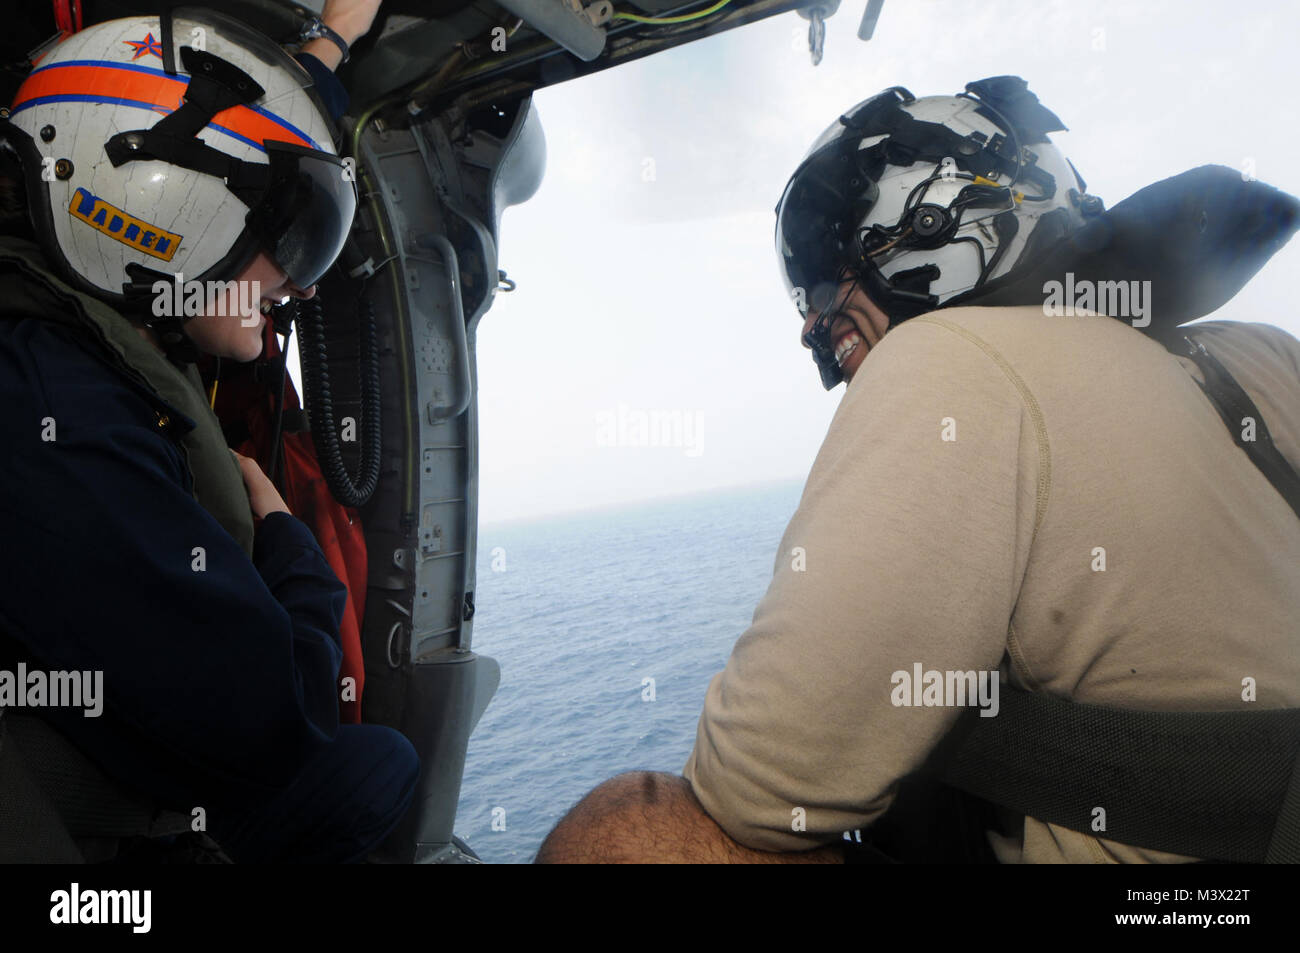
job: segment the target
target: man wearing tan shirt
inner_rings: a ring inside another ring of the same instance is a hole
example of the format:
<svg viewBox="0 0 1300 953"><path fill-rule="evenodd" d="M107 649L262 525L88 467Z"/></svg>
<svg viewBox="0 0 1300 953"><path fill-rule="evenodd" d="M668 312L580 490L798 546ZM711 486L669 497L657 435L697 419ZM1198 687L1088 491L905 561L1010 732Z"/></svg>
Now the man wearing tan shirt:
<svg viewBox="0 0 1300 953"><path fill-rule="evenodd" d="M725 667L711 682L684 777L641 772L614 777L581 801L543 844L538 861L839 862L845 831L869 831L891 806L900 782L917 770L971 705L996 717L999 684L1078 702L1158 712L1300 707L1300 519L1232 436L1199 384L1201 370L1140 330L1151 319L1129 300L1131 315L1053 312L1043 302L1018 306L945 306L991 276L960 282L960 269L946 259L929 280L944 306L905 315L915 282L879 306L901 282L864 281L852 270L807 307L804 329L828 384L842 378L848 385L776 556L772 582ZM1270 325L1212 321L1194 328L1196 337L1252 398L1278 452L1300 466L1300 341ZM1196 859L1115 842L1104 837L1004 813L984 830L993 854L1001 862L1175 862ZM1014 99L982 83L983 104L1013 116ZM950 674L925 699L915 676L924 671ZM894 277L937 253L932 243L889 271ZM965 701L951 699L952 672L971 676ZM1028 122L1011 119L1021 139L1044 142ZM925 210L901 209L917 233Z"/></svg>

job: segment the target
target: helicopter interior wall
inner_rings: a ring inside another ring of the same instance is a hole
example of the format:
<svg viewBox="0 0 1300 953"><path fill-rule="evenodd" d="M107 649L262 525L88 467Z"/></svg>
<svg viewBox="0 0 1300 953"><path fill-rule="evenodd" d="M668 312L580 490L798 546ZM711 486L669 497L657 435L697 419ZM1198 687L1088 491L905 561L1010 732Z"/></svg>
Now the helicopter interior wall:
<svg viewBox="0 0 1300 953"><path fill-rule="evenodd" d="M385 442L392 449L387 467L403 479L384 481L364 516L372 569L363 637L367 673L366 718L400 728L414 743L424 765L415 809L385 847L391 859L427 860L451 842L468 737L496 688L500 670L492 659L472 654L478 485L475 326L494 301L498 280L496 234L503 208L529 199L539 187L545 164L545 139L530 97L475 112L463 125L445 129L441 120L424 121L406 130L367 131L361 145L366 165L381 183L378 213L388 226L360 230L351 257L379 261L391 255L387 281L373 280L376 314L387 316L390 342L383 359Z"/></svg>

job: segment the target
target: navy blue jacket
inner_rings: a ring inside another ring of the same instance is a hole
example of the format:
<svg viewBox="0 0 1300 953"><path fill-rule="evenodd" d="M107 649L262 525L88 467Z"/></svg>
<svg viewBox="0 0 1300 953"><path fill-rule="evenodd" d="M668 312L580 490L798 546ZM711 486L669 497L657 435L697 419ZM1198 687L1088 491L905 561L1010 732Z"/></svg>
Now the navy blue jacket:
<svg viewBox="0 0 1300 953"><path fill-rule="evenodd" d="M251 805L286 785L338 731L338 678L342 655L338 632L347 594L306 525L288 514L270 514L257 528L252 562L233 538L195 501L180 449L157 428L154 407L108 365L44 321L0 319L0 526L0 666L11 671L17 659L44 670L102 671L106 701L103 716L88 719L78 710L43 708L39 712L116 779L174 807ZM308 53L299 55L335 120L346 109L347 96L335 75ZM57 441L41 440L42 420L55 420ZM197 544L205 550L205 570L195 572L192 551ZM187 428L194 424L177 411L171 417Z"/></svg>
<svg viewBox="0 0 1300 953"><path fill-rule="evenodd" d="M313 84L323 104L336 123L346 110L349 98L341 82L334 73L312 54L299 52L294 58L307 70L313 80Z"/></svg>
<svg viewBox="0 0 1300 953"><path fill-rule="evenodd" d="M176 443L158 429L152 405L102 360L41 319L0 319L0 517L5 543L0 549L0 627L14 652L46 670L103 670L104 715L85 718L80 709L42 709L41 713L111 775L171 807L251 805L284 785L338 732L338 677L342 654L337 633L347 594L305 524L285 513L271 514L258 527L252 561L240 546L191 496L191 481ZM41 440L42 420L54 419L57 440ZM205 549L205 571L195 571L192 550L198 544Z"/></svg>

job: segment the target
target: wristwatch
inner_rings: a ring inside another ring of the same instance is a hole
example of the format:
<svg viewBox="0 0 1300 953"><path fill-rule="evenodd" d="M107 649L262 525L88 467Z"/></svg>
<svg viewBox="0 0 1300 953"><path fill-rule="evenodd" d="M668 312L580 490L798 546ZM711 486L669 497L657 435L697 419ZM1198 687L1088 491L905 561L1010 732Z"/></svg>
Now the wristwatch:
<svg viewBox="0 0 1300 953"><path fill-rule="evenodd" d="M321 38L329 40L338 46L342 54L342 63L346 63L349 58L349 47L345 40L336 32L323 22L319 16L313 16L306 22L299 35L299 41L303 43L315 39Z"/></svg>

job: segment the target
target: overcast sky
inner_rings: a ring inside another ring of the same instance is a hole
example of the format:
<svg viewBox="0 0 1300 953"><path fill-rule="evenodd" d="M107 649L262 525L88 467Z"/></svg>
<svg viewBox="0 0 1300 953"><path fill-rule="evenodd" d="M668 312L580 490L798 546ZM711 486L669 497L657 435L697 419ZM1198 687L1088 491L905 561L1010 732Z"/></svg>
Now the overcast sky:
<svg viewBox="0 0 1300 953"><path fill-rule="evenodd" d="M1072 131L1052 137L1109 207L1150 182L1211 162L1239 168L1251 160L1260 180L1300 194L1300 147L1294 89L1300 16L1291 2L1222 3L984 2L888 1L871 42L855 38L865 0L852 0L827 22L824 60L813 68L807 49L807 23L793 12L536 93L534 101L547 136L548 160L544 182L530 202L504 212L499 262L519 288L501 295L479 326L482 521L491 523L721 487L806 477L843 390L823 391L776 266L773 209L789 176L813 140L847 108L891 85L904 85L918 96L957 93L968 81L998 74L1019 74ZM1274 323L1300 336L1291 290L1300 269L1300 242L1293 241L1216 318ZM637 412L679 415L679 447L632 446Z"/></svg>

